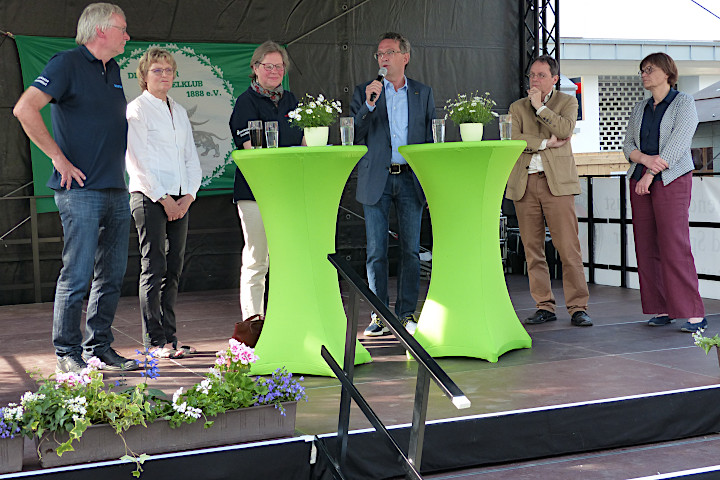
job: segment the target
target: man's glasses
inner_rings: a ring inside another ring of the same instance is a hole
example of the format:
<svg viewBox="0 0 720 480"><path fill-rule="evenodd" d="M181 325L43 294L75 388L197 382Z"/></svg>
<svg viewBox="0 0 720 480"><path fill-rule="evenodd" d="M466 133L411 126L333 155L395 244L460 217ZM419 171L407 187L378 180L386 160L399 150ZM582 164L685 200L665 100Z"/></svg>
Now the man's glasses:
<svg viewBox="0 0 720 480"><path fill-rule="evenodd" d="M388 57L392 57L393 55L402 53L402 52L394 50L387 50L389 51L381 52L379 51L373 54L373 56L376 60L383 56Z"/></svg>
<svg viewBox="0 0 720 480"><path fill-rule="evenodd" d="M286 69L285 68L284 64L280 64L264 63L258 62L257 64L263 66L266 71L271 72L274 70L280 71L284 71Z"/></svg>
<svg viewBox="0 0 720 480"><path fill-rule="evenodd" d="M649 66L639 70L638 73L641 77L643 74L650 75L654 72L655 68L653 66Z"/></svg>
<svg viewBox="0 0 720 480"><path fill-rule="evenodd" d="M127 28L125 27L121 27L116 25L112 25L112 24L108 26L114 28L115 28L121 31L122 34L126 34L127 32Z"/></svg>
<svg viewBox="0 0 720 480"><path fill-rule="evenodd" d="M172 76L174 73L174 69L170 68L160 69L159 67L158 69L154 69L150 70L150 72L158 76L167 75Z"/></svg>
<svg viewBox="0 0 720 480"><path fill-rule="evenodd" d="M549 77L547 75L543 73L535 74L537 73L531 73L526 75L527 78L532 79L537 78L541 80L542 80Z"/></svg>

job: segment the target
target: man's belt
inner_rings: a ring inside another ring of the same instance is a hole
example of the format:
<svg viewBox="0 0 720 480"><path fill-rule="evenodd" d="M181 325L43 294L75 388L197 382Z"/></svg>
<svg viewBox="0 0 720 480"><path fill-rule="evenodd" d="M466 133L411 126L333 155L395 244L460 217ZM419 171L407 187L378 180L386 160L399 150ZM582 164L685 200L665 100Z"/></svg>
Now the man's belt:
<svg viewBox="0 0 720 480"><path fill-rule="evenodd" d="M399 174L405 171L411 171L410 165L406 164L391 164L389 168L388 169L390 174L394 175Z"/></svg>

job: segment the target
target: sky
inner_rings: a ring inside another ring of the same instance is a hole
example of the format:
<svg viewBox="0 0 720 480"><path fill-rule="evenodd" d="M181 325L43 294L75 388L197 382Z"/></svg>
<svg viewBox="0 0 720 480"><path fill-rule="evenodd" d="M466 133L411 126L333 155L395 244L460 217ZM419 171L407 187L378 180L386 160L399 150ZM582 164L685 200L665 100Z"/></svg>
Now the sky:
<svg viewBox="0 0 720 480"><path fill-rule="evenodd" d="M595 38L609 38L659 40L720 41L720 19L712 14L720 16L720 0L603 0L599 1L585 0L560 0L560 37L565 38L572 37ZM704 10L701 5L711 12Z"/></svg>

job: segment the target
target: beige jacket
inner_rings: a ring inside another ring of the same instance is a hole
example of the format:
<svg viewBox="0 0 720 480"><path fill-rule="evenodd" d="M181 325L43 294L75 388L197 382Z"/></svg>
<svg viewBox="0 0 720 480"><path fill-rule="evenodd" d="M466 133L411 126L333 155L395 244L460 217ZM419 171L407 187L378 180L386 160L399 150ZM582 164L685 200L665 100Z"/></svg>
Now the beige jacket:
<svg viewBox="0 0 720 480"><path fill-rule="evenodd" d="M549 139L553 133L559 139L569 138L574 130L578 109L576 97L555 91L538 116L527 97L514 102L510 107L509 112L512 116L512 140L526 140L527 146L517 161L508 180L506 197L512 200L522 200L527 185L528 169L533 153L540 153L543 166L551 193L556 196L575 195L581 192L579 180L570 142L558 148L548 148L538 151L543 140Z"/></svg>

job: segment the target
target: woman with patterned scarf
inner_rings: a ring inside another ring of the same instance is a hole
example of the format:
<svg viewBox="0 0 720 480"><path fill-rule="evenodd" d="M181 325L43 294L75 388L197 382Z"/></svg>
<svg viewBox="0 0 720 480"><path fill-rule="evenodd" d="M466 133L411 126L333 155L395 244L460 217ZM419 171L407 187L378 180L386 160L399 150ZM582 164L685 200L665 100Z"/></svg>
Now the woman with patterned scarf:
<svg viewBox="0 0 720 480"><path fill-rule="evenodd" d="M278 121L279 147L299 146L304 143L302 130L291 126L286 115L297 106L298 100L292 92L283 90L282 81L289 65L288 55L283 47L272 41L266 41L255 50L250 62L252 83L249 88L238 97L230 119L230 127L237 149L252 148L247 123L253 120ZM241 171L236 168L234 187L234 201L237 207L242 227L244 239L240 277L240 302L243 321L264 321L265 305L265 288L269 262L266 236L259 209L252 192Z"/></svg>

